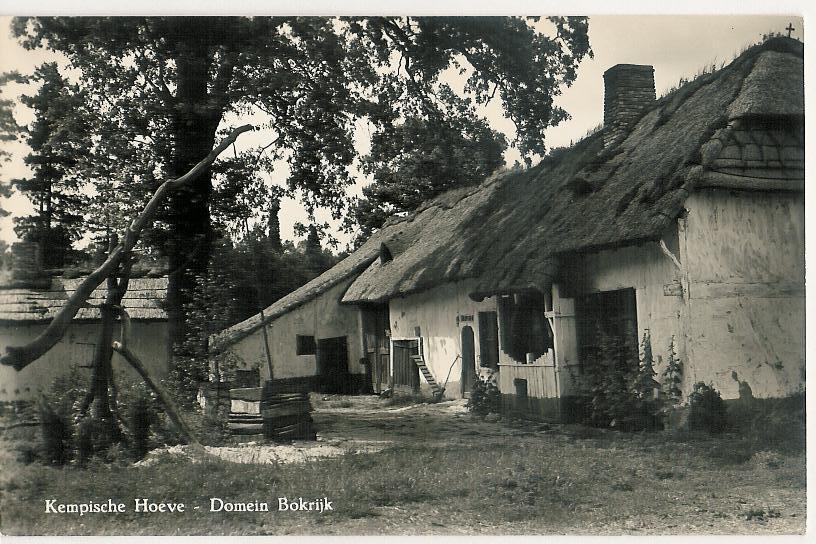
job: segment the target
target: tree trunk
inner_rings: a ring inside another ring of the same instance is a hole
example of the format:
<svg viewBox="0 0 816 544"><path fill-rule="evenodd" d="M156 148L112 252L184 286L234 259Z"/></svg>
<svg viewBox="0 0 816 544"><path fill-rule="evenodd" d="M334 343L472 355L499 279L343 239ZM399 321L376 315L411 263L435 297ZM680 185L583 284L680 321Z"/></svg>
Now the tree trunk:
<svg viewBox="0 0 816 544"><path fill-rule="evenodd" d="M122 435L114 412L116 400L111 398L111 387L115 387L111 360L113 353L113 335L122 299L127 289L128 277L130 270L130 257L128 256L122 264L111 271L106 281L106 294L104 302L100 307L101 327L98 341L95 349L91 382L89 390L84 400L81 412L83 418L92 401L91 417L98 422L98 440L105 444L121 441ZM118 243L118 237L114 234L109 237L109 255ZM116 278L121 274L122 279Z"/></svg>
<svg viewBox="0 0 816 544"><path fill-rule="evenodd" d="M186 337L184 307L195 284L195 276L206 274L211 251L212 238L209 203L212 191L211 174L209 169L192 183L171 195L167 220L171 226L167 246L167 251L170 271L167 300L170 335L174 348L178 349ZM171 164L171 178L185 173L212 149L217 128L221 118L221 111L215 112L208 106L208 71L211 61L205 32L189 35L191 27L181 18L179 33L184 38L177 43L177 105L172 127L174 142L174 154Z"/></svg>
<svg viewBox="0 0 816 544"><path fill-rule="evenodd" d="M109 389L109 384L111 380L112 369L111 365L113 333L116 317L109 304L105 303L100 309L102 316L102 323L98 341L96 345L93 366L92 384L93 394L93 408L92 413L95 418L109 420L112 414L110 406Z"/></svg>

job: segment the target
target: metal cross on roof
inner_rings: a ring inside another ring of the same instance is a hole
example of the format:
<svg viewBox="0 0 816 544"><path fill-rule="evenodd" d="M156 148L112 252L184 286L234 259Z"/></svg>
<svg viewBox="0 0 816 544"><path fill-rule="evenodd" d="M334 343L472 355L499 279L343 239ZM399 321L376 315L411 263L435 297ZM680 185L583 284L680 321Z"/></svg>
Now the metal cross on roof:
<svg viewBox="0 0 816 544"><path fill-rule="evenodd" d="M787 30L787 37L791 37L791 33L796 29L792 26L792 23L789 23L785 30Z"/></svg>

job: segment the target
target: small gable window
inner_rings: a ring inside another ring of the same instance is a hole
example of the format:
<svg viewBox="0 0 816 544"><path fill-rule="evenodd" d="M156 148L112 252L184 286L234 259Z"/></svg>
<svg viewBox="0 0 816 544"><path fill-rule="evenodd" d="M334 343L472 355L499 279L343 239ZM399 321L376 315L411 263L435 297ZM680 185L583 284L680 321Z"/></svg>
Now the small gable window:
<svg viewBox="0 0 816 544"><path fill-rule="evenodd" d="M316 352L316 345L314 336L296 335L296 355L314 355Z"/></svg>

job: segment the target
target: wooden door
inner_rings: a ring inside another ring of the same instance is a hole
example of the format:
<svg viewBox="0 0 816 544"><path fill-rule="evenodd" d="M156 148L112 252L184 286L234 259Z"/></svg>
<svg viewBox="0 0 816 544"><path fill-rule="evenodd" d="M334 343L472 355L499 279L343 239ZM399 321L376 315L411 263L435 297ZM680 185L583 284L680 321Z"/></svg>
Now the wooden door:
<svg viewBox="0 0 816 544"><path fill-rule="evenodd" d="M461 391L463 396L469 394L472 389L475 379L476 374L475 369L475 346L473 329L469 326L464 326L461 330L461 355L462 359L461 376Z"/></svg>
<svg viewBox="0 0 816 544"><path fill-rule="evenodd" d="M480 334L479 338L480 360L480 366L485 368L498 369L499 353L499 342L498 331L497 312L478 312L478 321Z"/></svg>
<svg viewBox="0 0 816 544"><path fill-rule="evenodd" d="M371 369L371 387L374 392L379 394L390 385L390 333L388 304L368 307L363 311L363 323L366 357Z"/></svg>
<svg viewBox="0 0 816 544"><path fill-rule="evenodd" d="M317 340L316 359L320 390L327 393L347 393L349 383L347 338L345 336L333 338Z"/></svg>
<svg viewBox="0 0 816 544"><path fill-rule="evenodd" d="M419 375L419 369L414 361L412 357L420 354L418 340L395 340L393 343L393 383L394 387L415 392L419 391L420 382Z"/></svg>

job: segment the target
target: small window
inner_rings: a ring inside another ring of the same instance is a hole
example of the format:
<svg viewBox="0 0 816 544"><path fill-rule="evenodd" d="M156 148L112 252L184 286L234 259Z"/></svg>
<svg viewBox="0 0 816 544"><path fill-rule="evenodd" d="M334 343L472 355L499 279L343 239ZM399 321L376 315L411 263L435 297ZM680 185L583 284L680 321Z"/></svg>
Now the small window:
<svg viewBox="0 0 816 544"><path fill-rule="evenodd" d="M314 336L296 335L296 355L314 355L316 352L316 345Z"/></svg>
<svg viewBox="0 0 816 544"><path fill-rule="evenodd" d="M258 368L252 369L235 369L231 387L238 388L243 388L260 387L260 372Z"/></svg>

